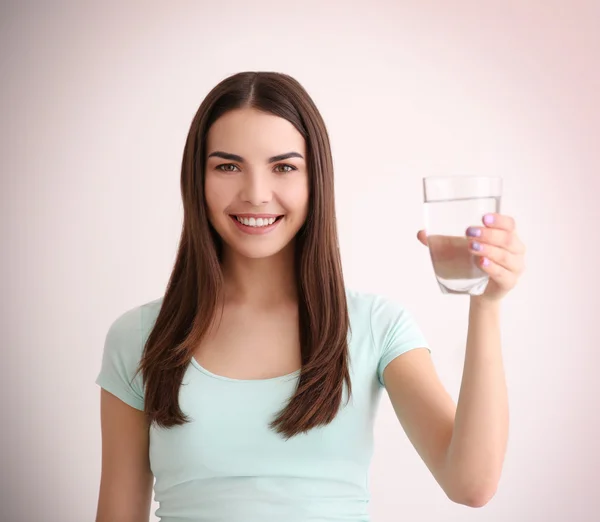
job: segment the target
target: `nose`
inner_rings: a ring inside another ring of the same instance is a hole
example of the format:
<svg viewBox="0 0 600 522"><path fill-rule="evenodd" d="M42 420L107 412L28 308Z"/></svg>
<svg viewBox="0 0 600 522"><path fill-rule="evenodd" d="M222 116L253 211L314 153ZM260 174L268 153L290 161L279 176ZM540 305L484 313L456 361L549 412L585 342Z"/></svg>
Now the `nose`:
<svg viewBox="0 0 600 522"><path fill-rule="evenodd" d="M243 183L241 193L240 195L243 201L257 207L270 202L272 198L272 189L267 175L260 172L246 172L243 178Z"/></svg>

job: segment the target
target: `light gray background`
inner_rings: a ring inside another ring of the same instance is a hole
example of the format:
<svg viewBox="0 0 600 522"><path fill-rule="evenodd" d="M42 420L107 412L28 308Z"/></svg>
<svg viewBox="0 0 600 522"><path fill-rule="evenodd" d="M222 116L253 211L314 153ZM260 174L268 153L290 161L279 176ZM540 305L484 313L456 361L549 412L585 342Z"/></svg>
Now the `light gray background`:
<svg viewBox="0 0 600 522"><path fill-rule="evenodd" d="M2 420L0 520L80 522L94 519L100 475L99 389L94 383L108 326L122 311L161 296L173 263L182 217L178 178L183 146L192 117L207 91L225 76L243 70L276 70L294 75L313 96L329 127L335 160L340 237L347 283L353 287L396 297L413 311L433 346L436 364L453 397L457 396L464 352L468 300L438 292L426 250L414 237L422 225L421 178L427 175L472 173L505 177L504 211L514 216L528 249L528 271L504 307L504 346L511 401L511 434L504 475L495 499L483 509L473 510L448 502L404 436L386 397L380 408L371 476L373 521L598 521L600 469L598 289L598 218L600 111L600 4L596 1L439 1L292 2L256 0L207 2L3 2L0 15L1 117L2 346L1 373Z"/></svg>

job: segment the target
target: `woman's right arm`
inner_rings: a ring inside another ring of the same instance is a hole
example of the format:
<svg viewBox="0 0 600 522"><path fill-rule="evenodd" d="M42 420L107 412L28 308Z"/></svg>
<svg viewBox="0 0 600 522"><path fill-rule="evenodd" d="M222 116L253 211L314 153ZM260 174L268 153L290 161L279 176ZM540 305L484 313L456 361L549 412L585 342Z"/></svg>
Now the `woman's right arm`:
<svg viewBox="0 0 600 522"><path fill-rule="evenodd" d="M149 461L149 428L143 411L138 410L126 404L114 395L101 388L102 468L96 522L149 522L153 485L153 478Z"/></svg>

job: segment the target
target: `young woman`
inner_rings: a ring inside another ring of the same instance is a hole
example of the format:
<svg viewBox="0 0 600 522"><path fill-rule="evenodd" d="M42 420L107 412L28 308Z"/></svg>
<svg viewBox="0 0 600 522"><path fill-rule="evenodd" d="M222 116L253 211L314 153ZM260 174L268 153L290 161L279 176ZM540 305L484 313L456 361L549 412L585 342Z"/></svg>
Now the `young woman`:
<svg viewBox="0 0 600 522"><path fill-rule="evenodd" d="M524 247L514 232L514 221L508 216L493 214L472 230L480 250L469 247L491 278L484 295L471 298L464 373L458 404L454 404L437 377L426 341L408 311L385 297L347 290L343 281L336 228L332 158L326 127L311 98L297 81L287 75L272 73L240 73L226 79L209 92L192 122L183 156L181 186L184 208L183 229L175 265L164 296L123 313L112 323L106 337L101 370L96 381L101 387L102 469L97 522L147 522L153 487L159 507L155 514L164 522L236 521L368 521L368 469L373 447L373 419L384 386L412 444L450 500L471 506L482 506L494 495L501 471L507 436L507 399L500 347L499 302L522 272ZM423 230L417 236L426 244Z"/></svg>

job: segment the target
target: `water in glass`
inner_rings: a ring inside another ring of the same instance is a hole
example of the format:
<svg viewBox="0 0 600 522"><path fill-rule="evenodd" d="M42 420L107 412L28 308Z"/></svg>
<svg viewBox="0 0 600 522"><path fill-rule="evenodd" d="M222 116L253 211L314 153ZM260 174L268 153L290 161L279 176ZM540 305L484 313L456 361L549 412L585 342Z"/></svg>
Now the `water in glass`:
<svg viewBox="0 0 600 522"><path fill-rule="evenodd" d="M497 197L471 197L425 202L425 222L430 254L436 278L443 293L453 293L479 295L484 292L489 279L486 273L477 266L478 259L469 252L466 230L470 226L482 226L482 218L487 213L500 212L500 196Z"/></svg>

